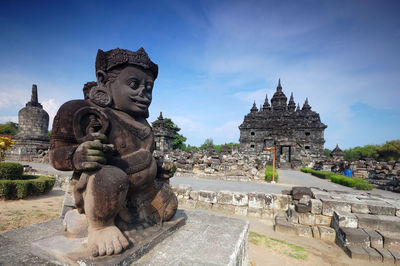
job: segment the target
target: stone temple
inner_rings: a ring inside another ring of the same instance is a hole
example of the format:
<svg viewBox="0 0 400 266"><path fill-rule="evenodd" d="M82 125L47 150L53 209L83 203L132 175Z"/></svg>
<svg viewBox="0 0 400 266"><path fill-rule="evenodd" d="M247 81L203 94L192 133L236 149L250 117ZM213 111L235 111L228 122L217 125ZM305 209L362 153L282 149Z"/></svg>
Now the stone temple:
<svg viewBox="0 0 400 266"><path fill-rule="evenodd" d="M158 118L152 124L152 126L155 138L155 148L156 150L165 152L173 150L173 142L176 137L174 133L166 124L161 111L160 114Z"/></svg>
<svg viewBox="0 0 400 266"><path fill-rule="evenodd" d="M32 92L31 101L27 102L25 107L20 110L18 114L18 134L12 139L17 142L6 154L6 159L26 161L41 161L42 159L46 159L49 146L49 138L48 134L49 116L38 101L37 85L33 84L32 87Z"/></svg>
<svg viewBox="0 0 400 266"><path fill-rule="evenodd" d="M275 147L276 151L276 166L286 168L296 168L310 166L323 155L324 141L324 131L327 126L320 121L320 117L318 113L312 111L307 98L302 108L298 105L296 106L292 92L289 103L285 94L283 93L281 84L279 79L277 89L272 98L270 105L267 95L263 105L258 109L254 103L249 114L245 115L243 123L239 126L240 132L240 151L252 155L260 156L272 163L271 151L265 151L264 148L269 147Z"/></svg>

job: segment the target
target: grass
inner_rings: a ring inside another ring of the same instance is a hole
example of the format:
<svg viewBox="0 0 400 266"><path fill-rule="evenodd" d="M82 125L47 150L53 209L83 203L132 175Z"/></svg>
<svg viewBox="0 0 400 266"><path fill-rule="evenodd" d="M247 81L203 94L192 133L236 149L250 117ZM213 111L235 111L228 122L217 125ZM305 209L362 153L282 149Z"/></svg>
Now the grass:
<svg viewBox="0 0 400 266"><path fill-rule="evenodd" d="M258 246L264 246L264 247L273 249L275 251L279 252L295 259L301 260L305 260L306 259L308 255L308 251L304 248L287 242L286 241L274 238L269 238L262 234L261 234L254 232L250 232L249 235L249 239L250 243L251 243Z"/></svg>
<svg viewBox="0 0 400 266"><path fill-rule="evenodd" d="M338 175L332 172L323 171L319 171L311 169L301 168L301 172L309 173L317 177L324 179L328 179L332 182L342 185L355 188L355 189L360 190L371 190L373 189L373 185L369 183L365 180L361 178L352 178L341 175Z"/></svg>
<svg viewBox="0 0 400 266"><path fill-rule="evenodd" d="M271 165L267 165L269 166L266 166L265 173L265 181L270 182L272 181L273 167ZM279 178L279 176L275 168L274 179L275 180L273 181L278 182Z"/></svg>

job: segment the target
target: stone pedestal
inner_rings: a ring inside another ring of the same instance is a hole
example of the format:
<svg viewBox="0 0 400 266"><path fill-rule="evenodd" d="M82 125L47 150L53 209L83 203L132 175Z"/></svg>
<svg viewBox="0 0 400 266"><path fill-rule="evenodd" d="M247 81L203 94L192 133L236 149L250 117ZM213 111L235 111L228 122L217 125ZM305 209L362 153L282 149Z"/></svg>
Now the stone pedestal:
<svg viewBox="0 0 400 266"><path fill-rule="evenodd" d="M148 253L141 258L132 263L133 260L130 256L125 262L121 260L112 262L107 262L107 265L123 264L140 265L248 265L248 233L249 225L247 221L232 218L206 211L192 210L178 210L174 219L184 218L186 224L159 243ZM52 261L32 255L31 250L36 254L40 253L37 243L41 242L48 247L57 248L49 240L47 241L43 238L50 238L60 232L62 223L61 219L56 219L48 222L31 226L0 234L0 265L54 265ZM91 262L86 262L86 265L92 265Z"/></svg>

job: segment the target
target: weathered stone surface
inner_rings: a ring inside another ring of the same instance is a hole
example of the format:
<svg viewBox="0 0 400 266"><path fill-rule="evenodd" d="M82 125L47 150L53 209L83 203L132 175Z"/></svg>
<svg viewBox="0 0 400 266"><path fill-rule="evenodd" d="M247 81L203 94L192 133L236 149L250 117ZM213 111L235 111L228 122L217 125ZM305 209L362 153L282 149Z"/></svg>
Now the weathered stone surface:
<svg viewBox="0 0 400 266"><path fill-rule="evenodd" d="M347 246L366 247L370 247L370 241L369 236L365 231L361 229L351 228L339 228L337 235L341 246Z"/></svg>
<svg viewBox="0 0 400 266"><path fill-rule="evenodd" d="M336 231L338 231L339 227L357 228L358 226L358 221L357 217L353 214L348 212L336 211L334 211L334 213L332 223L332 227L335 228Z"/></svg>
<svg viewBox="0 0 400 266"><path fill-rule="evenodd" d="M383 237L383 247L387 249L394 250L399 250L400 252L400 232L381 232L381 233Z"/></svg>
<svg viewBox="0 0 400 266"><path fill-rule="evenodd" d="M294 225L293 224L283 220L280 220L280 219L275 221L274 230L281 233L297 235L297 231Z"/></svg>
<svg viewBox="0 0 400 266"><path fill-rule="evenodd" d="M369 211L371 214L380 215L386 215L395 216L396 212L396 208L392 206L388 206L388 204L385 205L381 204L368 204Z"/></svg>
<svg viewBox="0 0 400 266"><path fill-rule="evenodd" d="M390 254L391 253L395 260L395 264L398 265L400 265L400 251L396 250L389 250Z"/></svg>
<svg viewBox="0 0 400 266"><path fill-rule="evenodd" d="M308 225L314 225L315 223L315 215L311 213L300 213L298 214L299 220L299 224Z"/></svg>
<svg viewBox="0 0 400 266"><path fill-rule="evenodd" d="M213 204L209 202L199 201L197 201L196 206L196 208L207 210L208 210L212 209Z"/></svg>
<svg viewBox="0 0 400 266"><path fill-rule="evenodd" d="M295 204L295 210L299 213L310 213L311 210L311 206L299 203Z"/></svg>
<svg viewBox="0 0 400 266"><path fill-rule="evenodd" d="M336 210L338 211L351 212L351 204L347 202L334 200L321 199L323 204L322 209L322 214L324 215L333 216L334 211Z"/></svg>
<svg viewBox="0 0 400 266"><path fill-rule="evenodd" d="M331 225L332 217L332 216L319 215L315 215L315 224L318 225L322 225L329 226Z"/></svg>
<svg viewBox="0 0 400 266"><path fill-rule="evenodd" d="M361 202L351 202L351 212L356 213L364 214L368 214L369 213L369 209L367 204L360 201Z"/></svg>
<svg viewBox="0 0 400 266"><path fill-rule="evenodd" d="M382 235L377 232L374 230L368 229L364 229L364 230L369 236L370 240L370 244L372 248L383 248L383 239Z"/></svg>
<svg viewBox="0 0 400 266"><path fill-rule="evenodd" d="M249 193L248 196L248 204L249 208L257 209L261 209L264 208L265 204L265 194L263 193Z"/></svg>
<svg viewBox="0 0 400 266"><path fill-rule="evenodd" d="M257 218L261 218L262 214L262 209L258 208L259 209L249 208L248 208L247 212L247 216Z"/></svg>
<svg viewBox="0 0 400 266"><path fill-rule="evenodd" d="M299 200L305 195L309 196L310 197L312 196L312 192L310 188L308 187L293 187L292 190L292 195L294 200Z"/></svg>
<svg viewBox="0 0 400 266"><path fill-rule="evenodd" d="M212 205L212 210L220 211L220 212L228 214L234 214L235 212L235 206L232 205L222 204L217 203Z"/></svg>
<svg viewBox="0 0 400 266"><path fill-rule="evenodd" d="M247 216L248 209L247 207L235 206L235 213L236 215Z"/></svg>
<svg viewBox="0 0 400 266"><path fill-rule="evenodd" d="M364 246L365 251L367 252L369 257L369 261L373 263L382 262L383 260L382 256L376 249L372 248L365 248Z"/></svg>
<svg viewBox="0 0 400 266"><path fill-rule="evenodd" d="M233 193L229 191L219 191L217 195L217 203L224 204L232 204L233 202Z"/></svg>
<svg viewBox="0 0 400 266"><path fill-rule="evenodd" d="M195 200L197 201L199 197L199 192L197 191L190 191L189 196L190 199Z"/></svg>
<svg viewBox="0 0 400 266"><path fill-rule="evenodd" d="M289 196L285 195L277 194L273 194L273 202L272 200L273 208L276 210L280 210L284 211L288 209L289 208L289 204L290 200L289 201ZM267 198L266 201L267 203Z"/></svg>
<svg viewBox="0 0 400 266"><path fill-rule="evenodd" d="M369 261L369 255L366 250L362 247L354 246L347 246L345 249L345 250L349 257L353 259L364 260Z"/></svg>
<svg viewBox="0 0 400 266"><path fill-rule="evenodd" d="M376 230L379 230L380 226L379 227L380 221L377 215L359 214L355 214L358 219L359 227L360 228Z"/></svg>
<svg viewBox="0 0 400 266"><path fill-rule="evenodd" d="M213 203L217 203L217 192L210 191L200 190L198 200L204 202Z"/></svg>
<svg viewBox="0 0 400 266"><path fill-rule="evenodd" d="M52 262L71 265L94 264L113 265L121 263L124 264L130 263L138 259L163 240L168 236L177 230L185 223L184 217L177 217L172 220L167 222L164 222L163 227L149 227L138 233L135 229L133 235L129 232L125 232L128 236L131 242L136 244L124 252L117 255L93 258L89 250L86 249L86 244L87 238L69 238L64 235L60 234L50 237L34 241L31 245L31 250L34 255Z"/></svg>
<svg viewBox="0 0 400 266"><path fill-rule="evenodd" d="M310 199L309 205L311 206L311 213L316 214L321 214L322 212L322 201L318 199Z"/></svg>
<svg viewBox="0 0 400 266"><path fill-rule="evenodd" d="M310 226L301 224L295 224L294 227L295 225L297 235L311 238L313 237L312 228Z"/></svg>
<svg viewBox="0 0 400 266"><path fill-rule="evenodd" d="M233 205L238 206L248 206L248 194L246 193L234 192L233 195L233 202L232 200Z"/></svg>
<svg viewBox="0 0 400 266"><path fill-rule="evenodd" d="M382 262L386 264L394 264L395 260L393 256L387 249L381 248L374 248L381 254L382 258Z"/></svg>
<svg viewBox="0 0 400 266"><path fill-rule="evenodd" d="M312 227L313 238L318 239L318 240L321 239L321 238L318 226L312 226L311 229Z"/></svg>
<svg viewBox="0 0 400 266"><path fill-rule="evenodd" d="M334 229L330 227L324 226L318 226L320 238L322 240L330 242L334 242L336 237L336 233Z"/></svg>

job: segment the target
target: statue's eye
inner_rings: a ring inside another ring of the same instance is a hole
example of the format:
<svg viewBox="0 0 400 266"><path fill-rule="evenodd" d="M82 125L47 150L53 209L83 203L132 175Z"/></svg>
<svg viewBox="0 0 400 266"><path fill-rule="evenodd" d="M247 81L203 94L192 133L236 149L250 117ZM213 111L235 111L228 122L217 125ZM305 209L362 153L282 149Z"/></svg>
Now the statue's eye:
<svg viewBox="0 0 400 266"><path fill-rule="evenodd" d="M135 80L133 80L128 83L129 87L133 88L131 89L136 89L137 87L138 82Z"/></svg>

